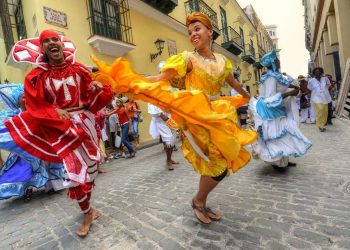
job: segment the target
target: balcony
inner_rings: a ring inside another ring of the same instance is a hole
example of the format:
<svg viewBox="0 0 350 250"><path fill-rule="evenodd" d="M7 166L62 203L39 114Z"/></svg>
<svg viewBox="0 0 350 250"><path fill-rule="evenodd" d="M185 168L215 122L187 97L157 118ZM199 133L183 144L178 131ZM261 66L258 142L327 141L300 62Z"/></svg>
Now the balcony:
<svg viewBox="0 0 350 250"><path fill-rule="evenodd" d="M211 21L213 25L214 29L213 30L213 37L214 41L220 34L220 31L218 27L218 24L217 13L207 5L204 1L200 0L190 0L186 2L185 1L185 5L186 15L189 15L194 12L201 12L207 15Z"/></svg>
<svg viewBox="0 0 350 250"><path fill-rule="evenodd" d="M254 64L256 61L255 55L255 51L254 47L250 44L246 44L245 51L244 55L242 56L242 60L250 64Z"/></svg>
<svg viewBox="0 0 350 250"><path fill-rule="evenodd" d="M260 44L258 44L258 51L259 57L260 57L264 56L266 52Z"/></svg>
<svg viewBox="0 0 350 250"><path fill-rule="evenodd" d="M254 67L258 69L262 69L263 67L264 66L260 64L260 61L256 62L253 64L253 68Z"/></svg>
<svg viewBox="0 0 350 250"><path fill-rule="evenodd" d="M87 0L89 8L89 12L90 16L88 18L90 25L90 38L86 41L91 45L97 49L99 53L107 55L119 57L124 56L124 54L135 48L133 41L128 1L126 0L121 0L117 2L113 1Z"/></svg>
<svg viewBox="0 0 350 250"><path fill-rule="evenodd" d="M141 0L144 2L158 10L163 13L167 15L171 13L178 4L178 0Z"/></svg>
<svg viewBox="0 0 350 250"><path fill-rule="evenodd" d="M229 26L221 30L221 31L223 38L223 43L220 45L224 48L230 52L235 55L238 55L242 53L244 49L243 50L242 41L240 34L233 29L233 28Z"/></svg>

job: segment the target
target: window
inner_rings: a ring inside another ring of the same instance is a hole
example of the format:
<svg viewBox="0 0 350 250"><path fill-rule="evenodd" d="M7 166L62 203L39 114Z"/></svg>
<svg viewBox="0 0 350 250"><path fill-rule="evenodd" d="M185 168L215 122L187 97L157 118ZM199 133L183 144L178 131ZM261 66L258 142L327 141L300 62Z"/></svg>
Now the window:
<svg viewBox="0 0 350 250"><path fill-rule="evenodd" d="M23 13L22 2L21 0L2 0L0 3L0 16L3 34L5 45L6 53L9 54L15 42L19 40L27 38L26 26L25 25Z"/></svg>
<svg viewBox="0 0 350 250"><path fill-rule="evenodd" d="M91 23L93 34L99 35L115 39L120 40L121 36L120 23L120 16L118 6L116 2L109 0L89 0L90 7Z"/></svg>
<svg viewBox="0 0 350 250"><path fill-rule="evenodd" d="M242 49L243 47L245 52L245 47L244 36L244 32L242 28L240 26L239 31L240 29L240 31Z"/></svg>
<svg viewBox="0 0 350 250"><path fill-rule="evenodd" d="M258 71L256 70L254 70L254 77L256 83L258 80Z"/></svg>
<svg viewBox="0 0 350 250"><path fill-rule="evenodd" d="M253 40L250 39L250 46L249 51L250 49L250 53L254 58L255 55L254 44Z"/></svg>
<svg viewBox="0 0 350 250"><path fill-rule="evenodd" d="M224 41L228 41L229 40L228 35L228 30L227 23L226 12L220 5L220 9L221 21L222 29L223 33L222 31L224 38L223 36Z"/></svg>

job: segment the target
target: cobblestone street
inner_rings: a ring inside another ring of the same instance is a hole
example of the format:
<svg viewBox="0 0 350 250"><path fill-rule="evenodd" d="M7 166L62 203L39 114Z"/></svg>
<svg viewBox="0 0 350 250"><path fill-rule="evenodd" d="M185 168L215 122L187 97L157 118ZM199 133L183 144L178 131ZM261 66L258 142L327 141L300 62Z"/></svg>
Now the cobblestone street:
<svg viewBox="0 0 350 250"><path fill-rule="evenodd" d="M279 172L260 161L252 160L248 166L223 181L209 198L209 204L223 213L223 219L208 226L200 225L195 218L190 203L191 199L196 191L199 177L185 160L180 152L174 152L175 159L181 162L180 167L171 172L165 169L165 156L160 145L140 150L132 160L119 159L103 166L109 173L98 176L93 196L93 203L103 214L93 225L89 234L85 239L81 239L74 234L83 218L76 203L68 200L65 192L49 196L42 191L35 192L32 202L24 202L22 198L0 201L0 249L177 249L253 249L350 249L350 170L349 166L350 152L350 121L335 119L334 124L324 133L320 133L315 125L302 125L302 130L314 145L306 156L296 159L298 166L283 172Z"/></svg>

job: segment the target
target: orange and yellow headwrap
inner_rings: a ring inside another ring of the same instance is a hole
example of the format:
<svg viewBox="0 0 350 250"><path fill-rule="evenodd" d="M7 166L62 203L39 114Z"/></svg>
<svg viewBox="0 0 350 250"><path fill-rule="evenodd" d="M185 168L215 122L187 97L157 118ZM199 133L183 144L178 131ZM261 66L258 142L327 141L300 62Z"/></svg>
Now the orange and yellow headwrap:
<svg viewBox="0 0 350 250"><path fill-rule="evenodd" d="M204 25L210 30L213 30L213 26L208 16L200 12L193 12L193 13L188 16L187 15L186 22L186 27L187 27L192 23L197 22L197 21L202 23Z"/></svg>

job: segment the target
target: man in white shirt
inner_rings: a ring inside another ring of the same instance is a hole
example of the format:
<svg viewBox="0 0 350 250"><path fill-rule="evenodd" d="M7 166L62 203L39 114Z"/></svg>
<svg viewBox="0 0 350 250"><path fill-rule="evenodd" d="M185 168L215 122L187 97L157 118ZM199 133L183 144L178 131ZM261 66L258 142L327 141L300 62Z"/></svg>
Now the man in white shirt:
<svg viewBox="0 0 350 250"><path fill-rule="evenodd" d="M330 85L330 82L328 78L323 76L324 72L323 68L318 67L313 70L314 77L309 80L307 88L311 91L311 102L313 106L316 117L316 124L321 133L325 131L325 126L327 122L328 110L328 103L331 102L331 97L328 89Z"/></svg>

